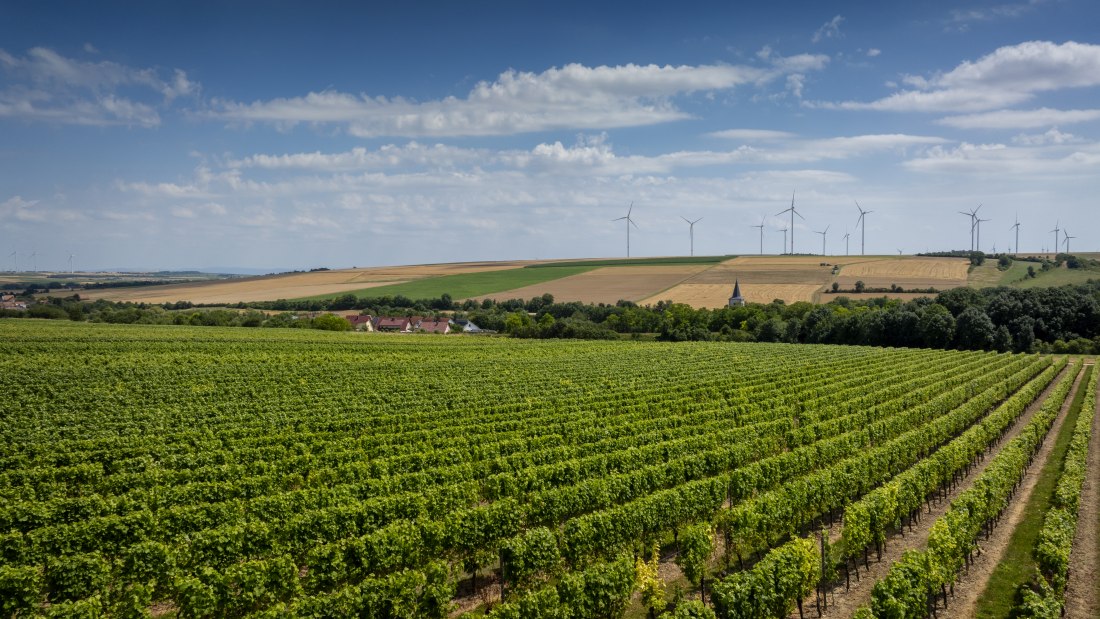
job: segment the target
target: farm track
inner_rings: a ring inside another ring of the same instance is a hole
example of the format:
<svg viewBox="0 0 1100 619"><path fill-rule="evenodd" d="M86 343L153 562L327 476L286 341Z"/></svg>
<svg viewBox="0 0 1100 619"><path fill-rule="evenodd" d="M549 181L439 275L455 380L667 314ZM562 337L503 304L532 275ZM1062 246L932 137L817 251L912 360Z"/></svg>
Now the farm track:
<svg viewBox="0 0 1100 619"><path fill-rule="evenodd" d="M945 514L955 499L972 485L1001 450L1024 429L1065 374L1070 369L1067 365L1051 382L1046 388L1014 423L1010 429L953 489L949 491L946 499L935 500L928 510L922 512L919 524L914 524L911 532L906 527L904 534L895 532L889 539L879 561L875 552L870 553L869 568L859 570L859 581L854 570L851 575L850 587L846 590L843 581L828 591L828 609L821 614L822 619L848 619L858 608L869 604L874 583L886 577L894 562L899 560L906 550L925 549L930 531L935 521ZM834 544L839 540L842 526L838 521L829 529L830 539ZM815 608L815 595L810 595L802 602L808 616L814 616L809 610ZM1071 399L1067 397L1067 403L1059 414L1059 427ZM1043 460L1048 452L1048 440L1040 453ZM949 616L955 616L953 603ZM796 611L791 617L799 617Z"/></svg>
<svg viewBox="0 0 1100 619"><path fill-rule="evenodd" d="M978 552L972 561L969 569L955 584L955 596L951 601L951 605L943 615L948 618L959 617L973 617L977 607L977 602L984 591L994 570L1001 561L1016 528L1025 514L1024 510L1040 477L1041 472L1053 449L1077 390L1083 387L1084 372L1080 372L1055 421L1047 434L1042 446L1034 458L1017 490L989 539L983 542L979 537Z"/></svg>
<svg viewBox="0 0 1100 619"><path fill-rule="evenodd" d="M1096 403L1096 414L1093 419L1086 466L1087 473L1083 484L1078 517L1078 526L1071 550L1068 584L1065 596L1065 616L1074 619L1100 616L1100 555L1100 488L1100 479L1097 474L1100 463L1100 399Z"/></svg>

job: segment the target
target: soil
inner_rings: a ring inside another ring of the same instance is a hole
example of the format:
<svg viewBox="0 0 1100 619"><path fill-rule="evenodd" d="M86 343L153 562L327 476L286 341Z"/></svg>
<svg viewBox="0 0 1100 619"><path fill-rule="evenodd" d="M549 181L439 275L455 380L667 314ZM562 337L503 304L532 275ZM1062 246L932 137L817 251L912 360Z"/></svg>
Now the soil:
<svg viewBox="0 0 1100 619"><path fill-rule="evenodd" d="M1077 378L1057 418L1048 433L1047 437L1024 477L1015 495L1002 515L1001 520L988 540L979 540L979 553L971 563L970 570L960 578L955 587L956 596L952 598L949 617L970 617L974 615L979 597L983 593L994 570L1001 560L1014 531L1024 515L1026 506L1037 482L1042 468L1049 457L1068 412L1077 389L1082 388L1082 372Z"/></svg>
<svg viewBox="0 0 1100 619"><path fill-rule="evenodd" d="M886 576L895 561L899 560L904 552L911 549L924 549L932 526L949 508L952 502L964 491L968 489L993 459L997 453L1023 430L1065 373L1064 369L1023 413L1009 430L955 488L948 492L946 499L936 499L922 511L919 523L914 523L911 531L906 526L903 533L896 533L888 539L880 561L874 551L870 551L867 569L860 566L858 580L854 569L850 574L850 587L846 590L843 580L827 592L828 608L820 616L824 618L850 618L859 607L869 605L874 583ZM1035 461L1041 463L1029 469L1030 485L1034 485L1037 472L1054 442L1047 440ZM839 537L842 526L838 523L829 529L830 539L835 542ZM1028 485L1026 494L1021 494L1013 501L1013 505L1023 505L1031 491ZM815 595L810 595L802 602L806 609L814 608ZM969 616L958 613L959 605L953 601L950 609L950 616ZM1067 402L1055 425L1060 425L1071 399L1067 397ZM984 579L977 592L984 588ZM1000 533L1005 527L998 527ZM995 538L983 546L994 542ZM992 571L993 562L988 569Z"/></svg>
<svg viewBox="0 0 1100 619"><path fill-rule="evenodd" d="M1065 616L1073 618L1100 617L1100 602L1097 584L1100 580L1100 500L1100 479L1096 476L1100 466L1100 400L1096 405L1096 413L1093 419L1086 465L1087 474L1083 486L1079 504L1078 525L1070 556L1069 579L1065 596Z"/></svg>

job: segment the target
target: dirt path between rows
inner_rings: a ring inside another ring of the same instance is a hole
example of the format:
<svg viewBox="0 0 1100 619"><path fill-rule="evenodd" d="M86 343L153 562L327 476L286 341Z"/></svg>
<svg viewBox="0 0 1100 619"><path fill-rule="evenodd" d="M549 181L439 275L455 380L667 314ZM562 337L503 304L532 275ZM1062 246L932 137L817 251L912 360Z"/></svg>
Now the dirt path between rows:
<svg viewBox="0 0 1100 619"><path fill-rule="evenodd" d="M1100 617L1100 602L1097 584L1100 577L1100 505L1100 432L1100 401L1098 401L1092 424L1091 435L1086 463L1086 474L1079 503L1078 524L1070 555L1069 579L1065 596L1065 616L1073 619L1095 617ZM1087 399L1092 394L1085 394Z"/></svg>
<svg viewBox="0 0 1100 619"><path fill-rule="evenodd" d="M1004 445L1017 436L1040 409L1042 404L1065 374L1064 368L1015 422L1006 433L971 471L947 496L946 500L933 500L931 510L925 508L921 515L919 523L914 524L911 533L906 526L903 534L895 533L888 540L880 561L872 550L868 569L859 568L859 578L857 582L855 570L851 572L850 587L846 591L844 581L827 591L828 607L820 616L824 619L846 619L852 616L858 608L869 604L874 583L886 576L895 561L899 560L904 552L911 549L924 549L932 526L948 509L957 496L970 487ZM806 617L816 616L815 605L815 595L810 595L803 602ZM836 541L842 528L839 523L830 528L830 539ZM955 616L956 605L952 604L951 616ZM791 617L797 619L799 613L795 612ZM1043 445L1045 450L1050 441Z"/></svg>
<svg viewBox="0 0 1100 619"><path fill-rule="evenodd" d="M1040 475L1041 470L1049 457L1076 393L1077 389L1082 388L1083 372L1079 372L1060 412L1015 494L1003 514L1001 520L988 540L979 540L980 553L971 563L969 571L962 576L956 584L955 591L947 617L970 617L974 615L979 597L983 593L994 570L1001 561L1013 533L1024 515L1025 509Z"/></svg>

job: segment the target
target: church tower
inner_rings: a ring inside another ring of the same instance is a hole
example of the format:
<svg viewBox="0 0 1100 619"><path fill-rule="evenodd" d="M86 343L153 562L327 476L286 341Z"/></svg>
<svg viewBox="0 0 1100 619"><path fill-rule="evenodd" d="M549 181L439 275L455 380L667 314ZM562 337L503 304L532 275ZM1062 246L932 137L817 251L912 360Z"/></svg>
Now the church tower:
<svg viewBox="0 0 1100 619"><path fill-rule="evenodd" d="M745 305L745 299L742 297L739 286L739 281L735 279L735 285L731 296L728 301L728 307L740 307Z"/></svg>

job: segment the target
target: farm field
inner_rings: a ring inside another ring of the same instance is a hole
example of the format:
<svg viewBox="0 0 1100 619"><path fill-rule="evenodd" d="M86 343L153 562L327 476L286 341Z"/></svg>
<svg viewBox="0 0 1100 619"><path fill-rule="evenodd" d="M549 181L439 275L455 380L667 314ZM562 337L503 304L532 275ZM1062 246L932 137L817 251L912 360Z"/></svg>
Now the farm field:
<svg viewBox="0 0 1100 619"><path fill-rule="evenodd" d="M365 294L372 288L397 285L414 280L517 269L527 263L504 261L488 262L343 269L292 273L228 280L133 288L113 288L82 291L81 296L90 300L100 299L152 303L170 303L182 300L205 304L228 304L243 301L270 301L293 298L333 296L350 292Z"/></svg>
<svg viewBox="0 0 1100 619"><path fill-rule="evenodd" d="M5 613L188 616L452 616L469 611L513 618L567 610L577 616L644 616L633 559L660 547L657 574L686 584L691 599L702 575L709 603L726 615L764 594L787 613L818 584L815 568L788 574L790 562L819 565L814 543L801 537L858 503L870 514L884 507L859 497L896 481L917 511L951 474L990 447L1010 428L1052 423L1078 372L1048 358L994 353L804 345L546 341L264 330L106 325L0 320L0 378L6 397L0 423L0 584ZM850 569L889 519L853 518L835 530Z"/></svg>
<svg viewBox="0 0 1100 619"><path fill-rule="evenodd" d="M1005 273L990 263L969 271L966 259L907 256L719 256L555 261L508 261L344 269L170 285L81 291L82 298L157 303L184 301L200 304L231 304L243 301L272 301L280 299L325 299L347 294L362 296L402 295L411 299L436 298L447 293L454 299L527 299L549 293L557 300L607 304L626 299L645 305L667 300L711 309L725 305L735 279L741 281L743 294L749 302L768 303L777 298L787 302L828 302L833 296L827 292L834 281L844 290L851 290L859 280L869 288L948 289L965 285L980 287L1003 285L1026 287L1081 283L1096 276L1096 272L1061 269L1041 273L1037 279L1022 279L1027 265L1018 261ZM866 295L907 300L927 294L879 292Z"/></svg>

